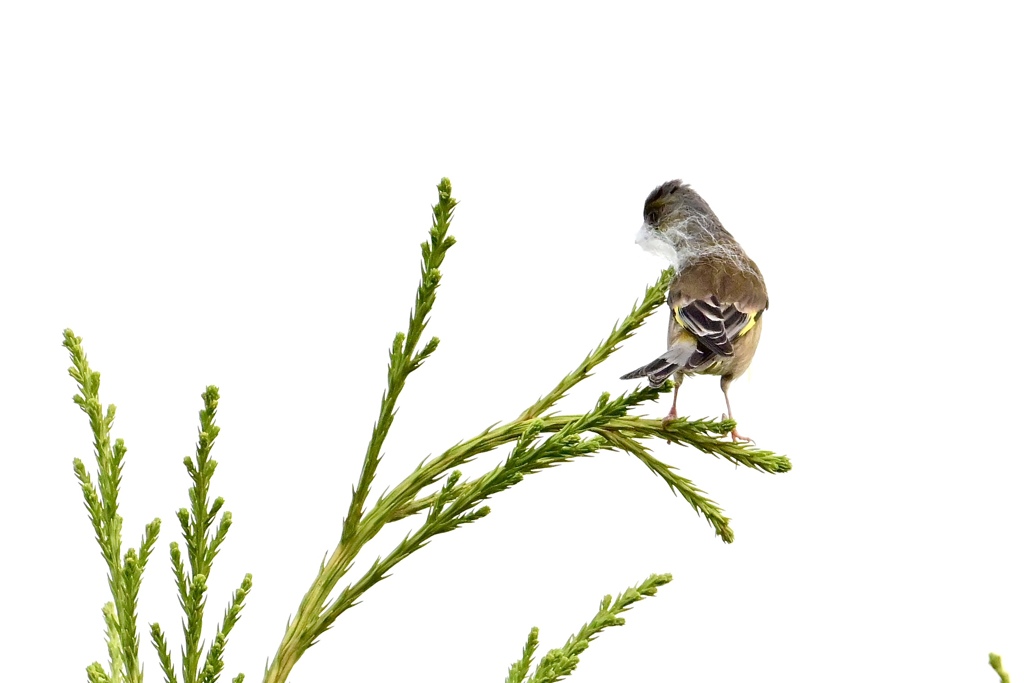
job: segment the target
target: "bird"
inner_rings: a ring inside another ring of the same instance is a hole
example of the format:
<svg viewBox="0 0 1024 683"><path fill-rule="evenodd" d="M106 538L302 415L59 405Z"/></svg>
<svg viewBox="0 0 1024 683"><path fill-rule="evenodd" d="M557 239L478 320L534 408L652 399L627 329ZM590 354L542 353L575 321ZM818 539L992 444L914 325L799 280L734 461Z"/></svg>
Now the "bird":
<svg viewBox="0 0 1024 683"><path fill-rule="evenodd" d="M643 211L643 223L635 241L644 249L670 259L676 272L665 296L670 310L667 351L651 362L624 375L621 379L646 378L651 386L661 386L672 375L675 380L672 408L662 422L666 425L676 419L679 388L684 377L691 375L719 375L729 419L734 420L728 393L729 385L749 367L760 339L763 313L768 309L769 301L765 283L759 268L722 224L705 200L688 185L673 179L655 188L646 199ZM734 429L730 432L733 441L752 441Z"/></svg>

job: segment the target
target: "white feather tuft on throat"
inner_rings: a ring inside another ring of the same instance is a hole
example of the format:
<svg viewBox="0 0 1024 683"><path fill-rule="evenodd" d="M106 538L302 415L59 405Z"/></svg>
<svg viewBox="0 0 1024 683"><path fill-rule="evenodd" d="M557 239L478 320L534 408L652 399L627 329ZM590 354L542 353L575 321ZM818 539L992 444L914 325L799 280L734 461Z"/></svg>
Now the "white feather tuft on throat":
<svg viewBox="0 0 1024 683"><path fill-rule="evenodd" d="M739 244L730 238L723 239L720 231L708 217L698 214L679 221L674 221L655 230L647 221L641 227L635 242L646 251L666 259L679 271L698 258L713 257L730 261L738 268L749 271L751 266Z"/></svg>
<svg viewBox="0 0 1024 683"><path fill-rule="evenodd" d="M678 267L680 265L678 255L674 246L666 240L663 234L653 229L646 221L641 227L637 234L635 242L647 252L666 259L674 266Z"/></svg>

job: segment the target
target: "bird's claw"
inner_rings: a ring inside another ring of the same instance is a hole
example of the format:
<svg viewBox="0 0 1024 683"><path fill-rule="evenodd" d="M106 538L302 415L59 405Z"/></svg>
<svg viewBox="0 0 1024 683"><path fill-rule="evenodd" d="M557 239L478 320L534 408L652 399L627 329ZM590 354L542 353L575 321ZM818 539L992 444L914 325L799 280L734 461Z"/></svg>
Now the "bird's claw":
<svg viewBox="0 0 1024 683"><path fill-rule="evenodd" d="M668 428L669 424L677 419L677 414L675 406L673 406L669 413L663 418L662 423L663 428Z"/></svg>
<svg viewBox="0 0 1024 683"><path fill-rule="evenodd" d="M731 437L733 442L741 441L745 443L754 443L754 439L739 434L735 428L731 433Z"/></svg>
<svg viewBox="0 0 1024 683"><path fill-rule="evenodd" d="M754 439L739 434L735 427L730 434L731 438L734 443L740 441L746 443L754 443ZM726 414L722 414L722 421L731 420L732 418Z"/></svg>

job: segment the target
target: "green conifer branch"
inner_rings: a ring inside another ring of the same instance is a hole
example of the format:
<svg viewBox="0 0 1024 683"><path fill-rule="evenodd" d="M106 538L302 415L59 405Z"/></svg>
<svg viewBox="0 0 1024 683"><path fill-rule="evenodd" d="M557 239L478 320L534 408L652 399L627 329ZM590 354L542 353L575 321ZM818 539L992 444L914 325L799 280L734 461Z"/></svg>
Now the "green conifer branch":
<svg viewBox="0 0 1024 683"><path fill-rule="evenodd" d="M662 462L653 456L645 445L634 439L612 430L602 429L598 433L607 440L612 448L631 454L665 482L674 493L679 495L690 504L692 508L705 518L719 536L727 543L733 542L734 536L728 520L723 511L689 480L678 475L672 466Z"/></svg>
<svg viewBox="0 0 1024 683"><path fill-rule="evenodd" d="M369 588L389 576L392 569L400 562L424 546L434 536L451 531L461 526L485 517L491 511L486 506L473 510L471 504L442 504L432 508L423 524L413 532L407 534L399 544L385 558L377 558L372 565L358 580L344 588L339 595L322 614L313 630L319 635L329 629L336 619L348 609L358 604L360 598Z"/></svg>
<svg viewBox="0 0 1024 683"><path fill-rule="evenodd" d="M313 584L301 601L295 617L289 621L281 646L265 673L265 681L284 681L301 655L329 625L331 619L325 619L325 605L331 592L350 567L357 553L383 524L364 524L366 500L380 460L383 443L393 422L397 400L406 380L439 345L437 338L430 339L419 351L417 347L428 320L441 279L439 268L447 251L456 241L446 234L457 202L452 196L450 180L443 178L438 186L438 202L433 208L433 221L428 240L421 244L421 276L406 332L397 334L390 350L387 383L381 402L380 412L372 432L357 485L353 489L351 502L343 526L341 540L331 555L323 564Z"/></svg>
<svg viewBox="0 0 1024 683"><path fill-rule="evenodd" d="M244 602L252 587L252 574L246 574L239 588L235 592L229 605L225 612L224 618L207 653L206 661L199 679L203 683L215 683L224 668L223 656L229 634L240 617Z"/></svg>
<svg viewBox="0 0 1024 683"><path fill-rule="evenodd" d="M695 488L693 495L688 494L689 487L685 480L672 473L672 466L654 460L639 441L646 439L660 439L678 444L689 444L707 453L768 473L783 473L789 471L791 464L787 458L745 443L734 443L720 438L732 430L730 421L689 420L682 418L664 426L661 420L651 420L628 415L618 418L606 416L602 426L593 428L593 432L606 440L608 445L604 450L621 450L637 457L650 469L663 478L669 486L709 518L715 516L711 509L695 503L699 498ZM557 432L580 419L579 415L549 415L527 423L519 422L500 428L492 428L475 438L454 447L469 452L482 452L519 439L531 429L541 433ZM428 494L395 509L392 521L402 519L430 507L436 494ZM562 459L537 459L529 463L528 473L560 463ZM648 392L660 390L644 388L628 396L650 400ZM731 530L712 523L724 540L732 540ZM459 484L459 490L474 485L475 481ZM460 452L457 457L462 457L466 454Z"/></svg>
<svg viewBox="0 0 1024 683"><path fill-rule="evenodd" d="M605 596L595 617L567 640L563 647L550 650L539 662L535 672L527 679L527 674L538 645L538 631L536 627L531 630L524 648L522 657L511 665L505 683L553 683L570 675L578 665L581 654L588 648L591 641L602 631L610 627L623 625L626 621L620 616L643 598L654 596L658 588L670 582L672 578L669 574L653 575L635 587L628 589L613 601L610 595Z"/></svg>
<svg viewBox="0 0 1024 683"><path fill-rule="evenodd" d="M158 623L152 623L150 630L152 644L157 651L161 670L164 675L164 679L165 683L178 683L178 679L174 669L173 661L166 638Z"/></svg>
<svg viewBox="0 0 1024 683"><path fill-rule="evenodd" d="M170 557L180 605L184 614L182 624L184 643L182 650L181 679L183 683L214 683L224 669L223 655L229 633L240 617L245 598L251 589L252 577L248 573L236 591L214 638L203 657L203 632L208 583L213 563L231 525L231 513L225 510L217 523L217 515L223 509L224 499L219 497L210 502L210 484L218 463L210 457L220 429L215 423L219 397L219 389L211 385L202 393L203 407L199 415L200 421L194 461L191 457L184 458L183 464L192 482L189 492L190 509L179 508L177 516L185 543L188 566L183 561L179 545L175 542L170 543ZM166 683L178 683L166 639L157 622L151 625L151 639L160 659Z"/></svg>
<svg viewBox="0 0 1024 683"><path fill-rule="evenodd" d="M122 556L122 520L119 514L117 501L127 449L121 439L111 442L110 432L116 409L110 404L105 413L99 398L100 375L90 368L79 337L65 329L63 346L68 349L72 362L69 372L80 390L73 400L89 417L98 469L96 484L80 459L74 459L74 471L84 497L86 509L103 557L108 566L108 583L114 600L103 607L109 661L107 670L97 662L86 668L89 681L116 683L142 683L142 669L139 653L138 616L138 596L144 572L160 532L160 520L156 519L146 526L138 550L129 547ZM214 423L218 398L217 388L211 386L203 393L204 407L200 414L200 430L195 462L186 457L185 466L194 483L189 492L191 511L183 508L177 512L185 540L190 572L186 570L177 544L172 542L170 555L180 602L185 613L182 673L184 683L199 683L202 625L207 580L215 557L231 523L230 513L224 513L211 538L212 525L224 502L219 498L209 504L209 484L217 465L209 456L219 429ZM222 655L227 636L240 614L244 599L252 584L248 574L230 607L209 651L202 673L204 682L212 683L223 668ZM150 633L167 683L177 683L168 643L158 624L151 624Z"/></svg>
<svg viewBox="0 0 1024 683"><path fill-rule="evenodd" d="M178 590L179 604L184 611L188 600L189 584L185 571L184 565L181 558L180 547L177 542L172 542L169 547L169 553L176 586Z"/></svg>
<svg viewBox="0 0 1024 683"><path fill-rule="evenodd" d="M110 679L102 667L98 662L94 662L87 667L86 670L87 676L89 683L109 683Z"/></svg>
<svg viewBox="0 0 1024 683"><path fill-rule="evenodd" d="M113 602L109 602L104 605L102 611L106 628L106 638L110 663L109 680L113 683L120 683L126 680L125 669L124 645L121 640L121 629L118 622L117 609Z"/></svg>
<svg viewBox="0 0 1024 683"><path fill-rule="evenodd" d="M381 457L381 449L394 419L397 400L409 375L419 367L438 347L439 339L432 338L417 352L417 347L428 320L441 279L440 268L447 251L456 241L446 234L457 202L451 195L451 182L446 177L437 185L439 201L433 208L433 221L428 240L421 244L422 258L420 280L406 333L397 333L390 351L387 388L382 398L379 415L373 429L358 482L353 491L351 503L343 527L342 539L344 543L354 536L364 513L365 503Z"/></svg>
<svg viewBox="0 0 1024 683"><path fill-rule="evenodd" d="M147 525L139 550L129 549L122 555L122 520L118 511L118 496L127 448L121 438L111 442L111 431L116 411L115 405L109 405L105 412L99 396L100 374L91 369L79 338L68 328L64 333L63 346L68 350L72 364L68 372L78 385L78 393L72 398L88 418L93 437L93 445L97 466L96 485L80 459L74 459L74 472L82 490L88 515L108 571L108 584L114 601L103 608L104 618L107 627L108 671L97 662L86 669L90 680L108 680L112 683L138 683L142 680L137 627L138 593L144 569L158 535L160 523L159 518Z"/></svg>
<svg viewBox="0 0 1024 683"><path fill-rule="evenodd" d="M532 665L534 656L539 646L539 628L533 627L530 632L523 649L522 657L511 665L505 683L522 683L528 674Z"/></svg>
<svg viewBox="0 0 1024 683"><path fill-rule="evenodd" d="M994 653L990 653L989 660L990 665L999 677L1001 683L1010 683L1010 676L1003 668L1001 657L1000 655Z"/></svg>

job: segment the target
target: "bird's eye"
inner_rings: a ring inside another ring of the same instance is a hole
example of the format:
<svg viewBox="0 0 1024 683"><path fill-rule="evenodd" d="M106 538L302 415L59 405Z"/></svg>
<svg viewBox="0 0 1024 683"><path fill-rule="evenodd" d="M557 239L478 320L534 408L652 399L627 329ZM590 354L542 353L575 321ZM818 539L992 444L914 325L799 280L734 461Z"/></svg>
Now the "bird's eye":
<svg viewBox="0 0 1024 683"><path fill-rule="evenodd" d="M656 224L658 220L659 216L657 210L649 210L645 215L645 222L652 226Z"/></svg>

